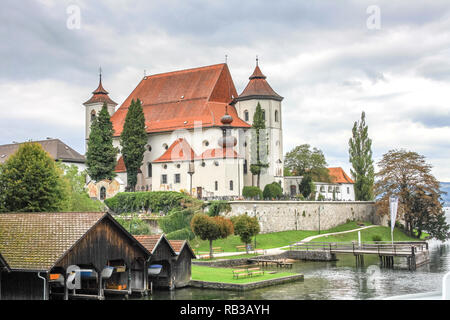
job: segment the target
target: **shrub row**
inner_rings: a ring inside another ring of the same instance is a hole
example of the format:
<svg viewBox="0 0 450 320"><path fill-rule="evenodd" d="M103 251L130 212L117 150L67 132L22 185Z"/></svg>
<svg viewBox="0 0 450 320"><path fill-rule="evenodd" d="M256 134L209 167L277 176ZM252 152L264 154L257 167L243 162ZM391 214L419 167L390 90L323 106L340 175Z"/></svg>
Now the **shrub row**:
<svg viewBox="0 0 450 320"><path fill-rule="evenodd" d="M119 193L113 197L105 200L105 203L113 212L118 213L138 212L142 210L147 211L151 210L153 212L162 212L166 213L175 208L182 208L186 202L192 202L192 198L187 195L178 192L170 191L154 191L152 192L125 192Z"/></svg>

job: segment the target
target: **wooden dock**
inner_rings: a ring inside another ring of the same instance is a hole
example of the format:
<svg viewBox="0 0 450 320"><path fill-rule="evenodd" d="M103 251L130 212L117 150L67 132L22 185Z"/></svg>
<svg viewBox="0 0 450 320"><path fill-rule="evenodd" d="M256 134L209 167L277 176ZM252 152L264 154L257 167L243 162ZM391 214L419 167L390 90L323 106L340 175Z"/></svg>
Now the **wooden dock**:
<svg viewBox="0 0 450 320"><path fill-rule="evenodd" d="M295 251L301 250L304 251L327 251L333 254L353 254L355 257L357 265L364 265L364 255L378 255L380 259L380 264L384 267L393 267L394 263L394 257L401 257L406 259L408 265L408 269L415 270L417 266L424 264L428 261L428 243L424 241L418 241L414 242L395 242L361 243L353 242L349 243L341 242L298 242L290 245L290 250Z"/></svg>

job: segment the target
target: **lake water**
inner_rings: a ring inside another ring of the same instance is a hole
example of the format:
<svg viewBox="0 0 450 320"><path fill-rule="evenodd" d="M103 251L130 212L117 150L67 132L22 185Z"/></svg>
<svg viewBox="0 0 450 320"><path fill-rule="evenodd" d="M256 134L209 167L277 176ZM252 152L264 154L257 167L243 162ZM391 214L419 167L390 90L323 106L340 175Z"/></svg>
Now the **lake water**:
<svg viewBox="0 0 450 320"><path fill-rule="evenodd" d="M320 299L379 299L391 296L407 294L440 291L442 286L442 278L444 274L450 271L450 242L430 241L430 263L414 271L385 269L379 269L379 260L377 256L365 256L365 267L355 268L355 258L350 255L338 255L339 262L295 262L292 271L304 274L304 282L296 282L253 290L243 293L238 292L189 288L178 289L173 291L156 291L153 296L146 297L146 299L159 300L177 299L194 300L216 299L227 300L242 300L251 299L257 300ZM447 221L450 221L450 208L446 208Z"/></svg>

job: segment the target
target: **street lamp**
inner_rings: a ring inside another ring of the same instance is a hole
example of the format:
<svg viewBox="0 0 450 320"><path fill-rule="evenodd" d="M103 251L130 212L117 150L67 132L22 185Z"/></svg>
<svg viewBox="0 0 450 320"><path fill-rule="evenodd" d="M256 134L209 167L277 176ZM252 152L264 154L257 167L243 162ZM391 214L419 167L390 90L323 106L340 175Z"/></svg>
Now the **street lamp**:
<svg viewBox="0 0 450 320"><path fill-rule="evenodd" d="M258 219L258 224L259 222L259 220L257 216L256 205L255 203L253 206L254 217ZM254 250L256 253L256 235L255 233L254 246Z"/></svg>
<svg viewBox="0 0 450 320"><path fill-rule="evenodd" d="M190 195L192 198L192 177L195 172L195 169L194 162L192 159L191 162L189 164L188 173L190 176Z"/></svg>

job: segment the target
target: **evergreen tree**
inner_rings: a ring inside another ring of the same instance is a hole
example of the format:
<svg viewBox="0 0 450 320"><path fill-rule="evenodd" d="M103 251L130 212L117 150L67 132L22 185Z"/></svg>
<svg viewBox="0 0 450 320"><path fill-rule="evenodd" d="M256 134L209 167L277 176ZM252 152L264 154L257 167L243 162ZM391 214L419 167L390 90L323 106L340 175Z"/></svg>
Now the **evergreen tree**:
<svg viewBox="0 0 450 320"><path fill-rule="evenodd" d="M116 156L117 158L118 149L113 146L113 140L114 130L110 118L106 103L105 102L98 116L94 119L92 124L88 142L86 156L87 172L93 180L98 181L105 179L111 180L116 176L115 169L117 163Z"/></svg>
<svg viewBox="0 0 450 320"><path fill-rule="evenodd" d="M315 187L312 178L310 174L305 174L303 177L301 182L299 186L300 192L305 199L308 199L313 193L314 195Z"/></svg>
<svg viewBox="0 0 450 320"><path fill-rule="evenodd" d="M263 169L268 167L267 158L269 152L267 140L267 136L263 111L261 107L259 101L254 114L251 135L251 161L250 170L252 174L257 176L257 183L258 189L260 186L260 176L263 171Z"/></svg>
<svg viewBox="0 0 450 320"><path fill-rule="evenodd" d="M127 180L128 188L133 192L137 183L137 176L139 168L142 166L145 149L145 145L147 144L147 135L145 127L145 119L141 102L138 98L135 102L133 99L126 115L125 122L121 136L120 141L122 148L122 154L126 169L127 169Z"/></svg>
<svg viewBox="0 0 450 320"><path fill-rule="evenodd" d="M66 206L67 200L67 193L66 186L62 178L63 171L57 167L56 163L42 147L40 144L29 142L21 145L17 151L0 167L0 209L4 212L54 212L62 210Z"/></svg>
<svg viewBox="0 0 450 320"><path fill-rule="evenodd" d="M365 122L365 114L363 111L359 122L355 122L352 131L352 137L349 141L349 160L352 165L351 173L355 181L354 190L355 188L355 196L356 200L364 201L373 200L374 169L371 149L372 141L368 136L368 127Z"/></svg>

